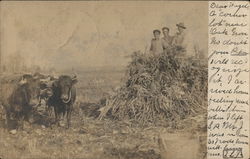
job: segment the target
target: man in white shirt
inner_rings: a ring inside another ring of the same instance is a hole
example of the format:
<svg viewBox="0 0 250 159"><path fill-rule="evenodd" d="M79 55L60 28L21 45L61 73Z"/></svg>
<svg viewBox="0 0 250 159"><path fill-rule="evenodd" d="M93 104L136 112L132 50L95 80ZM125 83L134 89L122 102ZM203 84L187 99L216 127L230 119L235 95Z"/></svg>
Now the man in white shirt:
<svg viewBox="0 0 250 159"><path fill-rule="evenodd" d="M194 50L194 46L193 39L188 36L186 32L186 28L184 24L185 23L178 23L180 24L176 24L176 25L178 29L178 33L174 36L172 44L176 49L177 56L192 57L193 57L195 53Z"/></svg>
<svg viewBox="0 0 250 159"><path fill-rule="evenodd" d="M180 24L176 24L177 28L178 28L178 32L176 34L173 39L172 45L176 47L177 49L177 51L184 52L185 50L186 52L185 47L183 44L185 36L185 32L184 32L186 28L184 25L184 23L178 23Z"/></svg>

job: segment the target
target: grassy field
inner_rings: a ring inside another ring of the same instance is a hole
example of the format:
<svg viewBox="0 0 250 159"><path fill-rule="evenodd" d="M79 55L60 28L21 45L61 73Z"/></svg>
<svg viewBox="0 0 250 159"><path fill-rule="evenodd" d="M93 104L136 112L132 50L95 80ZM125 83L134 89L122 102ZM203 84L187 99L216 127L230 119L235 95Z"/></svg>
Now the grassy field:
<svg viewBox="0 0 250 159"><path fill-rule="evenodd" d="M131 121L116 121L109 119L98 120L89 116L86 112L85 108L96 105L101 99L109 94L114 89L123 83L121 80L125 73L123 70L109 71L95 71L84 71L79 74L77 88L78 95L77 100L72 118L72 126L69 130L62 127L58 127L53 125L49 128L48 123L53 119L47 116L43 105L34 117L34 124L25 123L23 131L19 131L14 135L9 133L4 127L4 120L0 120L0 159L41 159L45 158L54 159L136 159L164 159L161 145L161 140L160 135L168 133L189 134L189 138L198 139L197 144L199 148L199 157L196 159L202 159L205 151L205 144L206 138L204 138L206 131L198 129L196 123L191 120L187 120L180 123L180 130L173 130L165 126L159 126L149 125L143 127ZM186 125L189 124L189 128L185 130L181 129L181 125ZM178 137L176 140L172 140L173 144L178 141Z"/></svg>

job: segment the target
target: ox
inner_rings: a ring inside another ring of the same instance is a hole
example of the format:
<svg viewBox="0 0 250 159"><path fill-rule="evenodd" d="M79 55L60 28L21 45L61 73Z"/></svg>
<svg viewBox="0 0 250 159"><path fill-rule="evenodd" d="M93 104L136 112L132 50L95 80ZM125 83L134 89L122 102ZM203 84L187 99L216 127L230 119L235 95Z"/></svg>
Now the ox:
<svg viewBox="0 0 250 159"><path fill-rule="evenodd" d="M67 128L71 127L70 126L71 118L71 114L73 109L73 105L76 99L76 89L74 85L78 82L77 81L76 76L72 78L71 77L66 75L63 75L59 77L59 79L54 81L52 85L52 96L50 97L49 98L47 103L49 107L54 107L55 117L56 124L61 125L60 120L67 114L66 119L67 117Z"/></svg>
<svg viewBox="0 0 250 159"><path fill-rule="evenodd" d="M4 106L6 113L6 121L7 127L10 127L10 121L13 120L17 122L15 128L19 128L19 127L23 128L23 121L25 120L29 122L29 119L32 111L32 107L36 105L38 103L39 89L40 83L39 79L34 78L33 76L29 74L24 74L18 82L10 82L2 83L1 86L1 101L3 106Z"/></svg>

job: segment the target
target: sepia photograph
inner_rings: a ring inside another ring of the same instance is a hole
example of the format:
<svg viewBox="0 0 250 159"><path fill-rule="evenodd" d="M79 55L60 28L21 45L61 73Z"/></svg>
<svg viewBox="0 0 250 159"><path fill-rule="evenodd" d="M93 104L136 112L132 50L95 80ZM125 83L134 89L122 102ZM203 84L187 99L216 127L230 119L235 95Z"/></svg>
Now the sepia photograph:
<svg viewBox="0 0 250 159"><path fill-rule="evenodd" d="M204 1L21 1L1 1L0 6L0 159L207 159L207 154L208 57L208 2Z"/></svg>

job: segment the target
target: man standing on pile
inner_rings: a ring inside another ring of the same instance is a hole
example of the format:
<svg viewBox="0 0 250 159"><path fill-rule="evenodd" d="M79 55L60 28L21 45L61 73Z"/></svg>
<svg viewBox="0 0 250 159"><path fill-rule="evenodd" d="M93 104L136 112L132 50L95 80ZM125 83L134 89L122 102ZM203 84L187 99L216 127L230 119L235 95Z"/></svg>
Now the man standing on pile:
<svg viewBox="0 0 250 159"><path fill-rule="evenodd" d="M153 31L154 37L151 41L151 43L150 52L154 54L152 55L156 55L162 53L163 53L162 39L161 41L160 36L161 33L160 30L155 30Z"/></svg>
<svg viewBox="0 0 250 159"><path fill-rule="evenodd" d="M172 43L173 46L177 48L176 49L177 54L181 54L185 52L186 52L186 47L184 43L185 37L185 33L186 35L185 31L186 27L185 28L184 23L178 23L180 24L176 24L178 31L174 37Z"/></svg>
<svg viewBox="0 0 250 159"><path fill-rule="evenodd" d="M186 33L186 28L184 24L185 23L178 23L180 24L176 24L178 30L178 34L177 32L175 36L174 36L172 44L175 49L176 55L179 57L187 58L191 58L195 57L194 42L193 35L189 34Z"/></svg>
<svg viewBox="0 0 250 159"><path fill-rule="evenodd" d="M172 45L173 37L169 35L169 28L165 27L163 27L162 30L163 33L162 44L164 52L167 52L169 49L170 51L170 49Z"/></svg>

